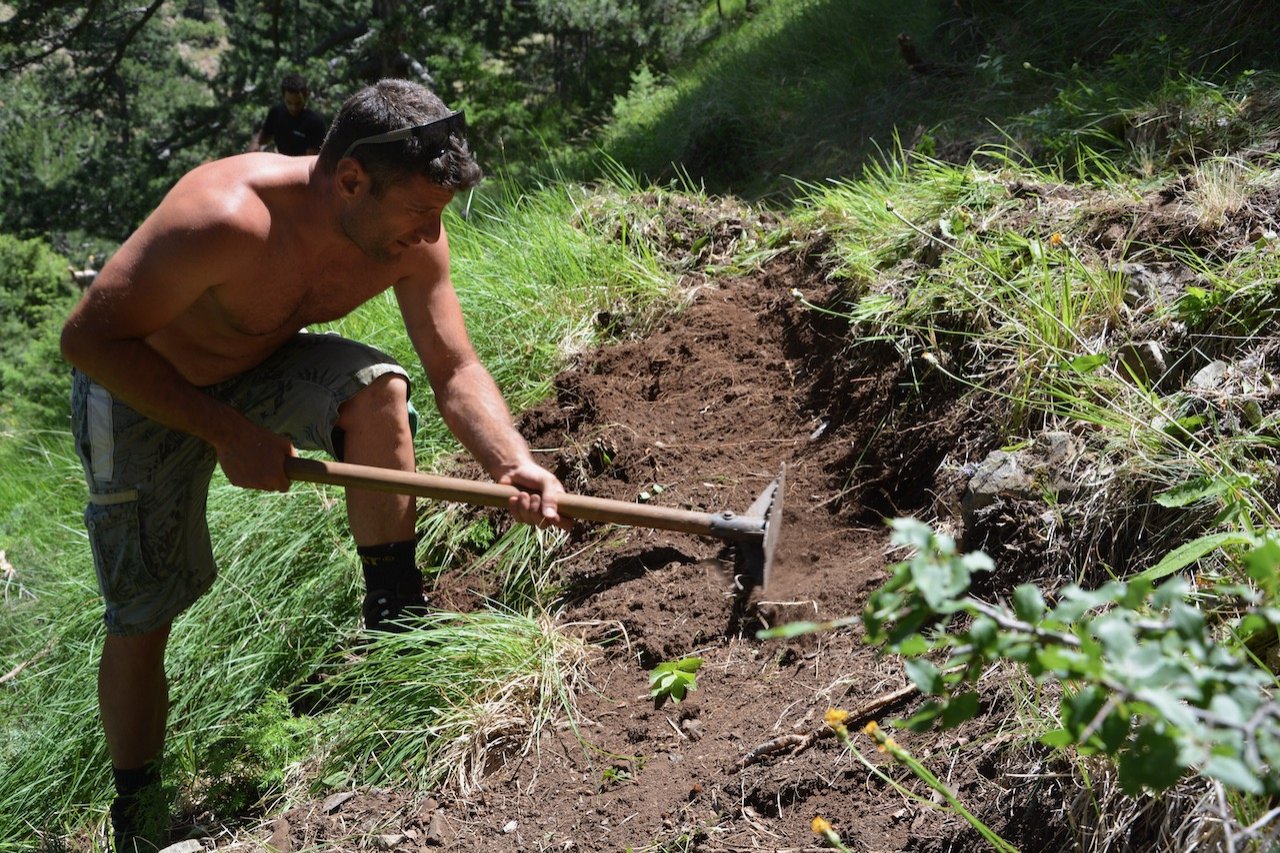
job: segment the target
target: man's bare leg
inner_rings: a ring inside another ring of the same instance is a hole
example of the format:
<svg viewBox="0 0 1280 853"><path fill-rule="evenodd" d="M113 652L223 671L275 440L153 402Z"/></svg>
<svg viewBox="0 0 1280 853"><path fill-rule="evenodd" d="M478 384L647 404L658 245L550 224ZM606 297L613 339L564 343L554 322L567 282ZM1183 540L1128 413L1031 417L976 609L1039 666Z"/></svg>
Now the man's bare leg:
<svg viewBox="0 0 1280 853"><path fill-rule="evenodd" d="M108 747L113 764L119 768L138 768L159 759L162 754L168 707L168 689L163 658L171 625L166 626L144 635L123 637L107 635L99 668L98 695Z"/></svg>
<svg viewBox="0 0 1280 853"><path fill-rule="evenodd" d="M134 836L146 837L164 828L147 824L166 818L167 814L148 815L145 800L148 788L159 782L159 762L162 756L169 701L164 656L171 625L167 624L147 634L126 637L107 635L98 673L98 699L118 795L111 812L118 853L132 849Z"/></svg>
<svg viewBox="0 0 1280 853"><path fill-rule="evenodd" d="M337 425L344 433L344 462L405 471L416 470L416 458L407 413L408 383L397 374L385 374L343 404L340 409ZM413 540L415 534L415 508L412 496L357 489L347 489L348 515L352 534L358 546L369 546Z"/></svg>
<svg viewBox="0 0 1280 853"><path fill-rule="evenodd" d="M376 630L401 630L400 618L424 613L427 607L422 588L422 575L416 564L416 514L413 496L349 488L347 494L349 522L362 564L367 590L363 608L365 627ZM337 426L344 431L344 462L407 471L415 470L416 461L407 408L408 383L399 375L387 374L372 383L341 406Z"/></svg>

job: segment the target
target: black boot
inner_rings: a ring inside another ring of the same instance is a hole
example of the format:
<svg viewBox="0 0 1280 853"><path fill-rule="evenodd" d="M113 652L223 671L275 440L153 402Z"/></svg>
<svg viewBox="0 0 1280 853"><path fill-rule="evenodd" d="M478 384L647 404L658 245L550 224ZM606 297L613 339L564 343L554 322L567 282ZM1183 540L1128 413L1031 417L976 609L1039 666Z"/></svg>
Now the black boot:
<svg viewBox="0 0 1280 853"><path fill-rule="evenodd" d="M405 621L421 617L430 612L430 606L423 592L423 577L415 562L416 542L408 541L375 546L361 547L356 549L361 559L367 590L362 609L366 629L371 631L402 632L411 628Z"/></svg>
<svg viewBox="0 0 1280 853"><path fill-rule="evenodd" d="M419 584L416 589L372 590L365 595L363 606L364 621L367 630L399 633L409 630L412 626L405 621L423 617L430 612L430 606Z"/></svg>

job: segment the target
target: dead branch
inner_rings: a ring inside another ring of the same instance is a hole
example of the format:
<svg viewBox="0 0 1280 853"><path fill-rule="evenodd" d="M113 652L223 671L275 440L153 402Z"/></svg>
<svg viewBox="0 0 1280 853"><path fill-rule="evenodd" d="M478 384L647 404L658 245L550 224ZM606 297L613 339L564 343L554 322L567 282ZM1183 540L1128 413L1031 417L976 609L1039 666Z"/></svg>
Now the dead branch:
<svg viewBox="0 0 1280 853"><path fill-rule="evenodd" d="M50 637L43 649L31 658L15 666L11 670L0 677L0 684L3 684L16 678L20 673L33 664L37 662L50 652L57 639L56 635Z"/></svg>
<svg viewBox="0 0 1280 853"><path fill-rule="evenodd" d="M793 757L811 746L820 739L834 735L834 730L824 722L806 735L790 734L775 738L756 747L738 760L737 765L741 769L756 763L766 756L790 748ZM919 689L915 684L908 684L902 688L883 694L850 713L845 725L850 728L859 727L878 716L885 710L915 695Z"/></svg>

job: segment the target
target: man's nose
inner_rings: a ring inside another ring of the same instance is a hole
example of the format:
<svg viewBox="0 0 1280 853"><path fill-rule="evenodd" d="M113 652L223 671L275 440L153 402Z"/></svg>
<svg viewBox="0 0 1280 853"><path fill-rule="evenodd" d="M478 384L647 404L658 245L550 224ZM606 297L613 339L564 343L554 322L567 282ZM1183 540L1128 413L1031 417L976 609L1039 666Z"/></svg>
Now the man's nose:
<svg viewBox="0 0 1280 853"><path fill-rule="evenodd" d="M415 233L417 239L430 243L434 243L439 239L441 228L441 223L439 218L433 218L418 228Z"/></svg>

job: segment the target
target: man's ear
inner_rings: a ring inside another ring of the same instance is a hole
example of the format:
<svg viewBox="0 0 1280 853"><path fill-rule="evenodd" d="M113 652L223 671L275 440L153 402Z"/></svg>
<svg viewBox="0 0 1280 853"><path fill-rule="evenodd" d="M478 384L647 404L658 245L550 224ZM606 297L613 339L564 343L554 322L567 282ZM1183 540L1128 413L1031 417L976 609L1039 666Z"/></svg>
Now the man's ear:
<svg viewBox="0 0 1280 853"><path fill-rule="evenodd" d="M346 198L355 197L371 180L369 175L358 161L351 157L347 157L340 160L335 169L335 185L340 195Z"/></svg>

